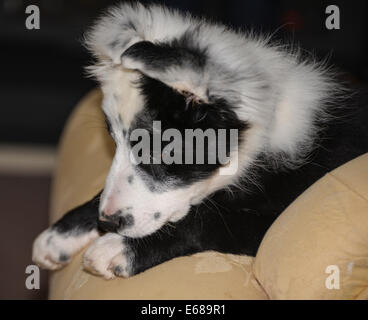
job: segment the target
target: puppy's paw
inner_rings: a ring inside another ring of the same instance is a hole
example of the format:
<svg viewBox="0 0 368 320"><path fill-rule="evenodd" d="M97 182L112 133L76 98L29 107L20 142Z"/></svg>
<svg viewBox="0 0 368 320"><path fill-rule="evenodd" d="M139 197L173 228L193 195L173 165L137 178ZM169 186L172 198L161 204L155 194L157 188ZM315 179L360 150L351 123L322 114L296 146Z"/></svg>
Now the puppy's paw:
<svg viewBox="0 0 368 320"><path fill-rule="evenodd" d="M81 234L65 233L59 233L56 229L48 228L37 237L33 244L33 249L32 258L33 262L44 269L55 270L59 269L69 263L73 255L74 255L84 247L92 240L99 236L96 230Z"/></svg>
<svg viewBox="0 0 368 320"><path fill-rule="evenodd" d="M124 238L118 234L108 233L97 240L85 251L83 258L83 264L84 268L94 274L102 276L106 279L111 279L117 276L120 277L128 277L133 274L132 269L134 254L126 244L124 244Z"/></svg>

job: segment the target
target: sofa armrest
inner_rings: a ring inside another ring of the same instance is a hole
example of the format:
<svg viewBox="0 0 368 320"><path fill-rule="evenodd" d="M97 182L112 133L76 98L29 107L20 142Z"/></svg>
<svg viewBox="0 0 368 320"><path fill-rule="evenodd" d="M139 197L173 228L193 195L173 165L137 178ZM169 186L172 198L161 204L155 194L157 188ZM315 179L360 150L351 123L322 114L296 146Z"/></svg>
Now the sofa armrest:
<svg viewBox="0 0 368 320"><path fill-rule="evenodd" d="M368 299L368 153L351 161L331 172L314 184L286 209L270 228L262 242L255 261L254 267L255 275L268 294L271 299Z"/></svg>

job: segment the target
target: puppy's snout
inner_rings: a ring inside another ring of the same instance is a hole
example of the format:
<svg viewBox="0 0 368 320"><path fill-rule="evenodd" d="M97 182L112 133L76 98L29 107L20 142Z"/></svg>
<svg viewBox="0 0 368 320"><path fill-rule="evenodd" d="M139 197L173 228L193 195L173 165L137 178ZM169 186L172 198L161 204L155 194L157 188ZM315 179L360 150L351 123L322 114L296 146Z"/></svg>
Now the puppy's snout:
<svg viewBox="0 0 368 320"><path fill-rule="evenodd" d="M113 215L107 215L103 212L102 212L99 217L98 222L98 227L100 231L105 232L116 232L119 227L120 222L119 221L119 212L115 212L117 213Z"/></svg>
<svg viewBox="0 0 368 320"><path fill-rule="evenodd" d="M132 214L125 214L123 215L121 210L118 210L117 212L112 215L105 215L103 211L101 215L100 216L98 222L98 226L101 231L106 232L116 232L119 230L133 226L134 222L134 218Z"/></svg>

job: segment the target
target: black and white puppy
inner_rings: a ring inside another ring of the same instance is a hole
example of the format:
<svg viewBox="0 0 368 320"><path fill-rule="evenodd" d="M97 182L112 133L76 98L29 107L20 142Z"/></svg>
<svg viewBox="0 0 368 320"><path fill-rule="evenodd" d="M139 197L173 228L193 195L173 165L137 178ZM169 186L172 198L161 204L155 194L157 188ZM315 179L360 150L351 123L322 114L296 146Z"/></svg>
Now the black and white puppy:
<svg viewBox="0 0 368 320"><path fill-rule="evenodd" d="M33 261L43 267L53 270L64 266L81 249L95 239L84 255L83 264L86 269L108 278L119 276L128 277L175 257L207 250L215 250L227 253L255 255L265 232L280 213L311 184L330 170L368 150L368 132L363 120L368 118L366 108L355 109L348 121L337 121L332 115L339 89L333 77L321 65L303 60L297 52L286 51L280 46L272 45L268 38L235 32L222 25L209 23L157 5L145 6L138 3L121 5L111 9L96 24L88 34L86 43L98 62L89 70L99 80L104 96L102 107L110 133L116 143L116 153L102 193L89 202L69 212L60 220L37 237L33 249ZM230 162L224 166L221 162L196 164L134 163L129 156L136 142L132 142L131 133L138 128L154 133L153 121L160 121L162 129L174 128L181 132L187 129L236 129L238 133L237 149L225 148ZM222 170L236 164L232 174L223 174ZM101 236L100 230L110 231Z"/></svg>

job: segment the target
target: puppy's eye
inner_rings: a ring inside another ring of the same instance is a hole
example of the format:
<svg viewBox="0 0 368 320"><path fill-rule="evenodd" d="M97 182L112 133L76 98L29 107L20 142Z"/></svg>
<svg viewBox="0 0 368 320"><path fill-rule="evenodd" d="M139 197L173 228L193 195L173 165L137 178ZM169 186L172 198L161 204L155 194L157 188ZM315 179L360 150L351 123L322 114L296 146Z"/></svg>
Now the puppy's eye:
<svg viewBox="0 0 368 320"><path fill-rule="evenodd" d="M195 95L187 91L182 91L181 93L185 98L186 105L186 109L188 109L189 106L193 106L203 104L204 102L204 101Z"/></svg>

